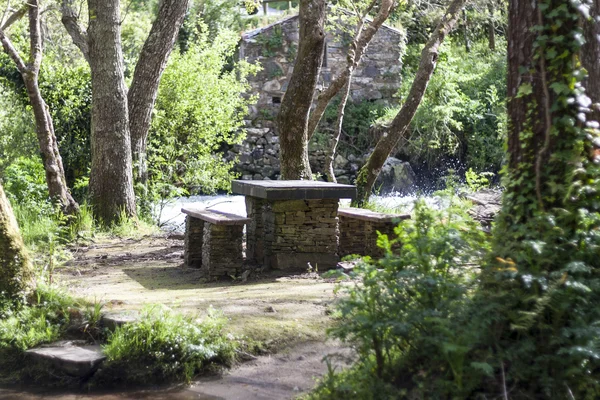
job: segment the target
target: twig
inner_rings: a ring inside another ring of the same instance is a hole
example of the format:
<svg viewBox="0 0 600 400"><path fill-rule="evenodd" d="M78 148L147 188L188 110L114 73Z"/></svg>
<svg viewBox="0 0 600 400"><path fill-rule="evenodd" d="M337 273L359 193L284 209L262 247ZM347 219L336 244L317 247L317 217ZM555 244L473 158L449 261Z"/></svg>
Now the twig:
<svg viewBox="0 0 600 400"><path fill-rule="evenodd" d="M503 389L503 394L504 400L508 400L508 394L506 386L506 380L504 367L503 362L502 360L500 364L501 366L502 377Z"/></svg>

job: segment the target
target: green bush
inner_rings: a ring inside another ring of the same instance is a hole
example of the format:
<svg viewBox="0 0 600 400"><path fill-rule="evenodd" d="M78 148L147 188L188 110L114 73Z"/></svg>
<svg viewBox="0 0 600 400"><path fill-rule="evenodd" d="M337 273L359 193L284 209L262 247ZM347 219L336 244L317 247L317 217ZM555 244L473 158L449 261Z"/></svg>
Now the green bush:
<svg viewBox="0 0 600 400"><path fill-rule="evenodd" d="M504 154L503 145L506 134L506 46L499 37L498 49L494 52L489 50L485 42L475 42L471 52L466 52L463 47L452 42L443 45L436 70L429 84L422 102L410 126L410 139L399 148L401 155L416 163L426 162L430 169L435 169L446 157L454 157L465 162L465 169L471 168L478 172L488 171L498 172L503 161ZM400 90L400 100L405 98L412 83L421 54L422 45L409 45L404 61L403 76L403 84ZM384 124L397 114L397 110L391 110L379 121Z"/></svg>
<svg viewBox="0 0 600 400"><path fill-rule="evenodd" d="M145 309L139 322L121 326L108 336L107 343L103 348L108 359L97 379L100 384L116 384L153 383L177 381L189 381L197 374L212 364L229 364L233 361L236 344L231 337L223 333L224 318L212 310L200 323L193 318L174 313L164 306L153 306Z"/></svg>
<svg viewBox="0 0 600 400"><path fill-rule="evenodd" d="M148 152L149 178L148 192L144 200L152 204L191 192L213 193L218 190L228 190L233 177L231 173L232 163L225 162L219 151L223 145L230 145L241 142L246 137L242 129L243 119L247 112L247 107L254 99L242 96L249 88L246 76L258 69L242 60L231 70L228 62L234 53L238 38L235 33L225 31L211 44L206 36L201 36L198 43L192 44L184 54L174 52L164 73L160 84L155 113L151 124Z"/></svg>
<svg viewBox="0 0 600 400"><path fill-rule="evenodd" d="M38 345L55 341L65 334L71 320L71 315L82 304L55 287L39 284L31 295L29 300L16 303L4 299L0 292L0 382L7 382L14 383L26 375L28 366L25 360L25 350L38 346Z"/></svg>
<svg viewBox="0 0 600 400"><path fill-rule="evenodd" d="M488 238L454 198L450 196L448 207L441 211L430 209L421 201L416 203L413 219L401 223L395 230L397 238L380 237L379 243L388 253L382 260L364 262L354 274L356 285L345 290L348 296L341 299L338 308L339 322L329 333L335 337L352 344L358 354L358 361L351 369L340 374L329 373L311 397L319 399L361 398L367 399L402 398L423 379L428 381L427 393L437 393L430 398L446 398L438 394L449 392L446 386L449 381L463 387L465 379L463 372L465 354L469 349L469 335L455 331L451 317L462 311L468 303L469 295L476 285L477 266L486 255L489 248ZM425 354L433 355L437 361L435 374L424 366L422 372L412 367L419 364L414 359ZM413 354L412 349L420 349L418 355ZM476 368L471 373L478 374Z"/></svg>

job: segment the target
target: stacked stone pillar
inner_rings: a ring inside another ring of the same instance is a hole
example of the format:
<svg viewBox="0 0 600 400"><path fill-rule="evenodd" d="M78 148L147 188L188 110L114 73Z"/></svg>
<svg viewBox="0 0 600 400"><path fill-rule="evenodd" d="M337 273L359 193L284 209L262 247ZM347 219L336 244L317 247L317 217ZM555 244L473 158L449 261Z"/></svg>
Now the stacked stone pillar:
<svg viewBox="0 0 600 400"><path fill-rule="evenodd" d="M240 273L244 262L243 253L243 229L245 224L251 220L244 217L216 211L190 209L185 207L182 212L187 214L185 238L184 259L186 267L200 268L207 277L217 277L231 275L236 275Z"/></svg>

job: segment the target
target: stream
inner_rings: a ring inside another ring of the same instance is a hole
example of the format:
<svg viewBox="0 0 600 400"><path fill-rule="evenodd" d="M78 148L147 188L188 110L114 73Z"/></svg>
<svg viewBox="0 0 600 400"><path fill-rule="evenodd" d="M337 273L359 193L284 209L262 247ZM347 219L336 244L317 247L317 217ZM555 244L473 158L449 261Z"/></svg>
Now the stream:
<svg viewBox="0 0 600 400"><path fill-rule="evenodd" d="M160 209L158 206L156 214L159 215L160 226L167 231L183 232L185 229L185 214L181 213L181 207L192 206L211 209L245 216L246 212L244 196L240 195L199 195L197 196L182 197L171 201L163 206L162 211L158 212ZM443 199L435 196L427 196L419 197L413 194L409 196L394 194L383 196L372 196L371 201L377 205L377 208L381 208L396 213L410 213L416 200L420 198L425 200L428 205L436 208L443 207ZM340 206L345 207L349 207L351 201L343 198L340 202Z"/></svg>

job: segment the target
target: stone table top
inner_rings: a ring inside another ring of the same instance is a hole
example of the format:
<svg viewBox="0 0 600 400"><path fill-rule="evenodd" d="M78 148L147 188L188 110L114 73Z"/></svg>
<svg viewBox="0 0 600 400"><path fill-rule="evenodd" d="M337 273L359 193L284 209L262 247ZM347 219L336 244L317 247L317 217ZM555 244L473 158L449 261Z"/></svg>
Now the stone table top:
<svg viewBox="0 0 600 400"><path fill-rule="evenodd" d="M232 192L238 194L270 200L304 200L354 198L356 197L356 187L353 185L349 185L318 181L298 180L262 180L248 181L234 180L232 183Z"/></svg>

